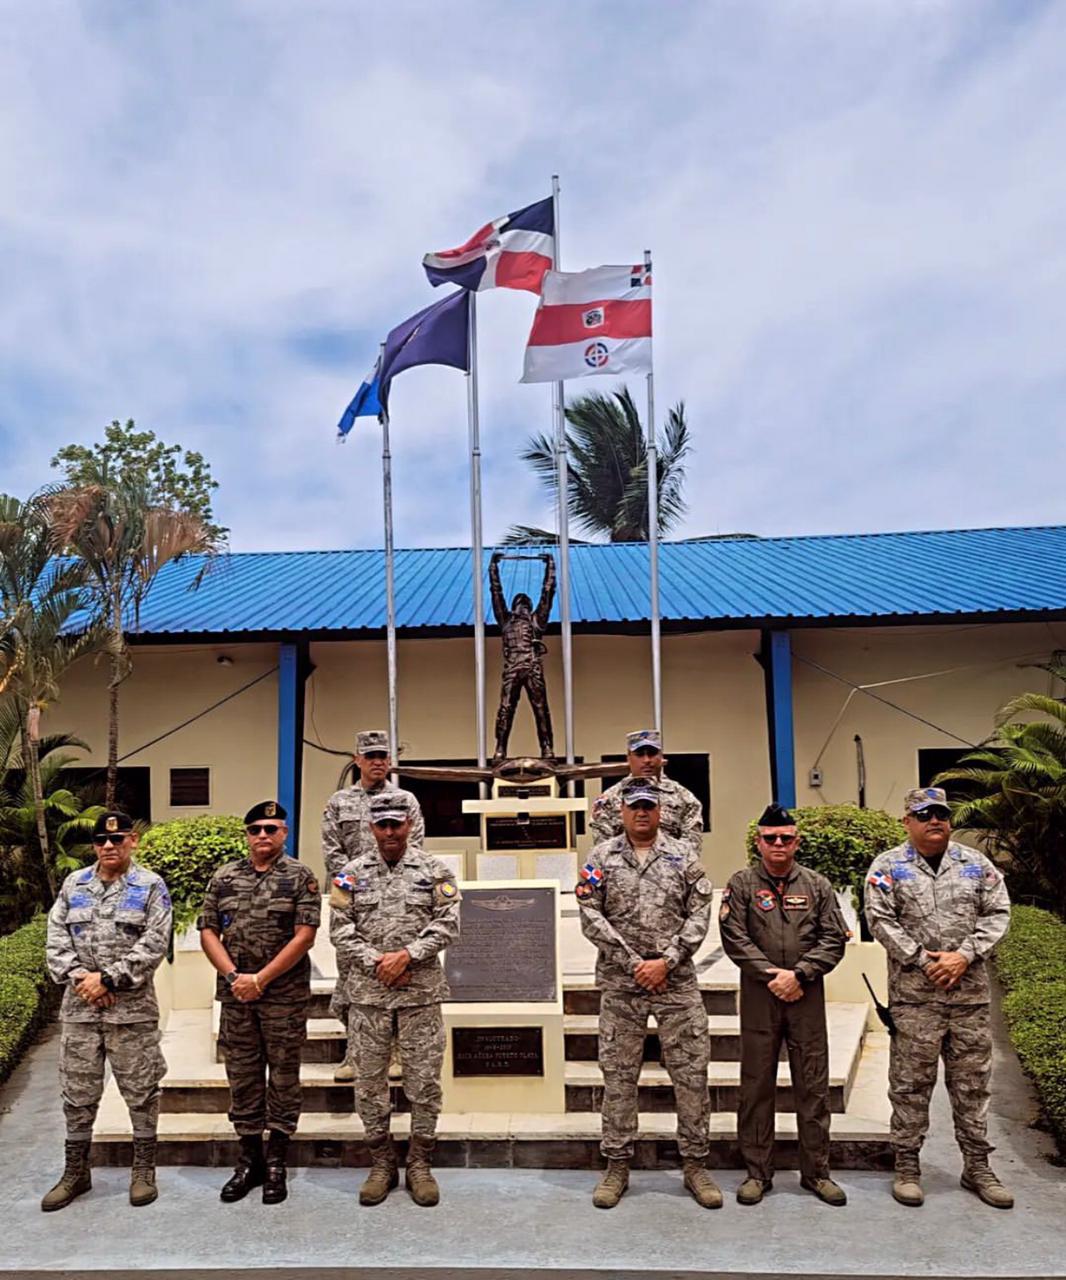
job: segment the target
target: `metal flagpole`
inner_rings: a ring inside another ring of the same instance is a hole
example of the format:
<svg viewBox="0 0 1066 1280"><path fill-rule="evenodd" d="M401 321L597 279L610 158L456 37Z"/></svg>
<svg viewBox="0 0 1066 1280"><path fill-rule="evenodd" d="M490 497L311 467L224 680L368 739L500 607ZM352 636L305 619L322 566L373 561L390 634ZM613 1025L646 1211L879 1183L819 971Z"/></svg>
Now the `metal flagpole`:
<svg viewBox="0 0 1066 1280"><path fill-rule="evenodd" d="M559 587L564 693L564 732L565 754L567 762L574 763L574 732L571 616L568 515L568 463L566 434L564 382L554 383L553 400L557 478L559 542ZM558 175L552 175L553 222L554 226L554 267L561 270L559 198L560 191ZM573 795L573 784L568 784L568 793Z"/></svg>
<svg viewBox="0 0 1066 1280"><path fill-rule="evenodd" d="M483 768L486 764L485 647L485 630L483 584L483 549L480 445L477 360L476 293L471 291L468 295L468 352L467 397L470 462L471 550L475 652L475 704L478 764ZM483 782L478 787L482 799L486 794L486 786Z"/></svg>
<svg viewBox="0 0 1066 1280"><path fill-rule="evenodd" d="M381 414L382 436L382 465L384 520L385 566L387 640L388 730L391 754L394 762L399 758L397 703L397 653L394 575L394 547L391 454L388 412ZM378 368L381 368L385 344L381 343ZM391 776L393 786L398 786L398 775L394 770Z"/></svg>
<svg viewBox="0 0 1066 1280"><path fill-rule="evenodd" d="M654 375L652 366L647 373L647 429L648 525L649 562L653 721L656 728L662 733L661 648L659 586L658 472L658 461L654 399ZM644 250L644 274L650 275L652 267L650 250Z"/></svg>

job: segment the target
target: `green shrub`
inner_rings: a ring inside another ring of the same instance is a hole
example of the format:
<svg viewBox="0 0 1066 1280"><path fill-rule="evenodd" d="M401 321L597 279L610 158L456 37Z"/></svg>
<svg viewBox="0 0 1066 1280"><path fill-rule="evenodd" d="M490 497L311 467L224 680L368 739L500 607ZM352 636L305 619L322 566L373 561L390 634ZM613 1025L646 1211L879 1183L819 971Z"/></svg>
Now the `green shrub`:
<svg viewBox="0 0 1066 1280"><path fill-rule="evenodd" d="M17 1064L36 1029L55 1008L62 993L48 975L45 962L46 918L43 913L10 935L0 939L0 1082L6 1079Z"/></svg>
<svg viewBox="0 0 1066 1280"><path fill-rule="evenodd" d="M205 815L196 818L178 819L153 826L141 837L136 854L138 862L164 877L174 904L175 930L180 932L194 921L201 907L205 891L213 873L219 866L247 855L247 843L242 818L226 815Z"/></svg>
<svg viewBox="0 0 1066 1280"><path fill-rule="evenodd" d="M797 858L802 864L824 875L839 890L852 889L856 895L856 906L862 902L864 880L875 855L906 841L906 831L901 821L881 810L861 809L852 805L828 805L793 810L801 837ZM753 863L758 857L756 845L757 825L753 822L749 825L747 843L750 859Z"/></svg>
<svg viewBox="0 0 1066 1280"><path fill-rule="evenodd" d="M1047 1121L1062 1151L1066 1155L1066 923L1048 910L1018 905L1013 910L1010 930L996 950L996 967L1005 991L1003 1009L1012 1042L1024 1069L1035 1083Z"/></svg>

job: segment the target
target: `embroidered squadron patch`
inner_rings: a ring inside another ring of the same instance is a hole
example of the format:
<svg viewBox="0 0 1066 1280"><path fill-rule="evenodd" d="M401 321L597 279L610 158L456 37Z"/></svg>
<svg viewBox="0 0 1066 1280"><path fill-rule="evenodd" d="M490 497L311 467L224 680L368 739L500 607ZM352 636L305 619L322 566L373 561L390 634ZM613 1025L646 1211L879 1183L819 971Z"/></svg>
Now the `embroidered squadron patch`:
<svg viewBox="0 0 1066 1280"><path fill-rule="evenodd" d="M313 878L307 883L307 891L316 895L319 891L319 886L316 880Z"/></svg>
<svg viewBox="0 0 1066 1280"><path fill-rule="evenodd" d="M575 896L579 899L586 899L594 896L595 892L594 886L586 881L580 881L575 887Z"/></svg>
<svg viewBox="0 0 1066 1280"><path fill-rule="evenodd" d="M757 890L755 896L756 905L761 910L765 912L772 910L775 905L775 896L773 892L769 890Z"/></svg>
<svg viewBox="0 0 1066 1280"><path fill-rule="evenodd" d="M448 900L454 899L457 895L458 890L454 882L450 881L443 881L438 883L437 888L440 896Z"/></svg>
<svg viewBox="0 0 1066 1280"><path fill-rule="evenodd" d="M686 869L685 874L686 878L689 882L694 884L705 876L704 869L700 863L691 863Z"/></svg>
<svg viewBox="0 0 1066 1280"><path fill-rule="evenodd" d="M809 908L809 896L805 894L788 894L784 896L783 905L785 910L805 910Z"/></svg>
<svg viewBox="0 0 1066 1280"><path fill-rule="evenodd" d="M694 885L695 891L702 896L709 897L713 896L713 886L710 880L705 877L701 877Z"/></svg>
<svg viewBox="0 0 1066 1280"><path fill-rule="evenodd" d="M983 869L980 865L971 863L965 863L960 868L960 877L975 880L983 880L985 874Z"/></svg>

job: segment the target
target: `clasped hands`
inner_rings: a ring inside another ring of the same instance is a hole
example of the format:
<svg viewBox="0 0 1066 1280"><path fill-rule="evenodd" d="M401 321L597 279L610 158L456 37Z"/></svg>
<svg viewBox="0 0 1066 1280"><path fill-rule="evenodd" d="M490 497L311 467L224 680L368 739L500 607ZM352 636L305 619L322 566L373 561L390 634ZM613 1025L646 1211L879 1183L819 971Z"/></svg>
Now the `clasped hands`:
<svg viewBox="0 0 1066 1280"><path fill-rule="evenodd" d="M926 951L931 961L924 966L924 973L936 986L946 989L956 985L969 966L969 961L962 953L955 951Z"/></svg>
<svg viewBox="0 0 1066 1280"><path fill-rule="evenodd" d="M637 963L633 971L635 979L640 986L652 994L661 994L666 991L668 983L668 969L666 959L658 959L642 960Z"/></svg>
<svg viewBox="0 0 1066 1280"><path fill-rule="evenodd" d="M410 953L405 949L386 953L375 964L375 975L378 980L392 989L409 985L411 978L409 968L411 961Z"/></svg>
<svg viewBox="0 0 1066 1280"><path fill-rule="evenodd" d="M111 1008L116 1002L117 996L103 985L101 972L83 973L75 979L75 993L82 1001L96 1008Z"/></svg>
<svg viewBox="0 0 1066 1280"><path fill-rule="evenodd" d="M793 970L771 967L765 971L772 975L768 987L769 991L778 998L787 1003L793 1003L802 998L804 993L802 985L796 976Z"/></svg>

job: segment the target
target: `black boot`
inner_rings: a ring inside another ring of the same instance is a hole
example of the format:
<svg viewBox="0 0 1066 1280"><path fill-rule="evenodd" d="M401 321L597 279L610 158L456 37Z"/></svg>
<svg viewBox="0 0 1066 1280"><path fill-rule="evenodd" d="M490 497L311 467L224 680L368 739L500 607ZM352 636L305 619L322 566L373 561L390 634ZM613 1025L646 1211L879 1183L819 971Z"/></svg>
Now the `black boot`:
<svg viewBox="0 0 1066 1280"><path fill-rule="evenodd" d="M287 1198L286 1165L286 1158L289 1141L289 1135L276 1130L270 1130L266 1153L266 1175L263 1187L262 1199L264 1204L274 1204L282 1202Z"/></svg>
<svg viewBox="0 0 1066 1280"><path fill-rule="evenodd" d="M235 1202L241 1200L254 1188L263 1184L266 1175L262 1135L240 1136L240 1152L234 1173L221 1190L220 1199L225 1202Z"/></svg>

